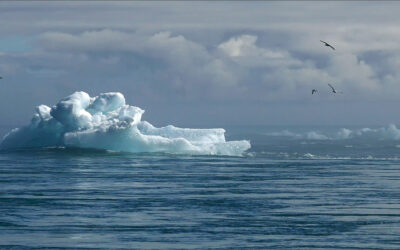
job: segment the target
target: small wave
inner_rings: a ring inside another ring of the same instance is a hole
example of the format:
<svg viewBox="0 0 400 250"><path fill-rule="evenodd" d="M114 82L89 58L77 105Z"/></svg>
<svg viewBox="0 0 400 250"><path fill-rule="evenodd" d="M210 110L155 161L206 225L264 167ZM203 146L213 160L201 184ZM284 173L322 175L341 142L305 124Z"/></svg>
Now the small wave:
<svg viewBox="0 0 400 250"><path fill-rule="evenodd" d="M331 155L327 154L325 155L321 154L305 153L291 152L293 153L281 152L274 152L262 151L264 152L259 152L254 156L268 157L266 158L283 160L292 159L317 160L360 160L383 161L399 161L400 157L394 156L396 157L373 156L375 155L358 156L336 155Z"/></svg>
<svg viewBox="0 0 400 250"><path fill-rule="evenodd" d="M314 155L310 153L306 153L305 155L304 153L304 157L309 158L315 158L315 155Z"/></svg>
<svg viewBox="0 0 400 250"><path fill-rule="evenodd" d="M365 160L384 161L388 160L392 161L396 161L400 160L400 157L379 157L370 155L361 157L344 156L340 156L320 155L313 155L312 159L325 160ZM311 157L307 157L305 158L309 158Z"/></svg>

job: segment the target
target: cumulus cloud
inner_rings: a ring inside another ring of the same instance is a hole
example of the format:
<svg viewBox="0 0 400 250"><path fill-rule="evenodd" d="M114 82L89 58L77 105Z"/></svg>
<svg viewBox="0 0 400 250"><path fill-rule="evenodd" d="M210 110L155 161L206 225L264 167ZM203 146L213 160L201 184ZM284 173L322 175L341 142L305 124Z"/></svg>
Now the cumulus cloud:
<svg viewBox="0 0 400 250"><path fill-rule="evenodd" d="M258 37L254 35L245 35L247 34L233 37L228 40L218 45L218 49L222 52L228 56L234 61L242 65L242 66L255 67L287 66L294 65L300 65L302 63L290 57L289 53L287 51L266 49L267 48L258 47L256 44Z"/></svg>
<svg viewBox="0 0 400 250"><path fill-rule="evenodd" d="M224 61L224 59L217 56L206 49L204 45L197 43L186 38L182 35L174 35L168 31L163 31L152 34L142 34L125 32L110 30L84 32L79 34L51 33L45 33L38 38L37 43L41 51L59 53L61 52L76 55L83 54L91 62L93 68L97 63L111 65L122 65L127 63L126 59L137 64L142 70L144 66L149 73L146 78L151 77L148 84L154 87L154 91L161 88L163 92L173 92L178 89L179 94L183 92L191 98L197 98L196 93L200 93L205 94L208 90L208 95L215 96L219 96L220 86L234 86L238 83L233 70ZM139 68L131 68L134 73Z"/></svg>
<svg viewBox="0 0 400 250"><path fill-rule="evenodd" d="M399 74L400 56L393 52L400 49L400 32L395 29L395 23L400 20L395 10L400 9L400 4L388 3L389 9L375 4L342 3L294 4L235 3L231 5L221 2L210 7L210 3L202 2L195 6L182 3L167 4L139 3L96 3L96 8L86 3L62 3L58 6L47 2L43 8L33 4L23 9L12 3L4 4L10 11L0 17L0 21L6 24L0 30L5 36L18 35L28 37L33 41L28 51L2 51L0 58L0 72L9 82L7 86L0 85L0 106L16 102L10 97L17 94L32 93L25 98L29 105L24 106L25 117L31 104L43 101L53 102L67 93L78 90L93 92L119 91L127 93L127 97L146 106L162 105L156 119L166 113L162 111L172 106L181 110L198 107L202 114L210 113L209 106L221 108L221 112L216 117L199 117L197 121L230 118L232 113L244 114L249 120L256 119L268 123L272 116L278 118L287 113L287 103L307 109L307 105L321 104L334 110L338 102L360 102L373 109L371 101L394 101L400 97ZM353 119L347 108L339 118L325 118L334 123ZM332 83L346 94L338 96L331 96L327 83ZM320 39L329 41L338 48L333 52L321 45ZM361 9L363 14L355 14L347 10L349 6ZM309 113L290 115L298 119L307 119ZM311 88L319 89L318 94L310 98ZM385 121L392 122L399 121L387 114ZM11 118L5 110L0 110L0 115ZM369 115L365 109L352 112ZM185 115L192 115L191 120L197 117L187 109ZM388 15L376 15L376 8ZM324 115L322 111L316 111L316 117ZM392 104L387 104L386 109L394 109ZM48 13L46 8L51 8L55 12ZM192 15L196 9L201 15ZM245 4L249 11L242 12ZM76 13L72 21L71 13ZM260 105L266 108L253 108Z"/></svg>

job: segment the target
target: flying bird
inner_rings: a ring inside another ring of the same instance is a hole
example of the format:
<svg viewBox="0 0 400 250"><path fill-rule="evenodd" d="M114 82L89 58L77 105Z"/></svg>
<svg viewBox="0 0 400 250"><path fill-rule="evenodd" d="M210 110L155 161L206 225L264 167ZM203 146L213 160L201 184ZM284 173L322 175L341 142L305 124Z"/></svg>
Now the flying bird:
<svg viewBox="0 0 400 250"><path fill-rule="evenodd" d="M318 91L316 89L312 89L312 95Z"/></svg>
<svg viewBox="0 0 400 250"><path fill-rule="evenodd" d="M1 77L0 75L0 79L4 79Z"/></svg>
<svg viewBox="0 0 400 250"><path fill-rule="evenodd" d="M336 94L337 93L344 93L342 92L337 92L337 91L332 85L328 83L329 87L333 90L331 91Z"/></svg>
<svg viewBox="0 0 400 250"><path fill-rule="evenodd" d="M320 41L325 44L325 46L332 48L334 51L335 49L335 48L326 42L321 40Z"/></svg>

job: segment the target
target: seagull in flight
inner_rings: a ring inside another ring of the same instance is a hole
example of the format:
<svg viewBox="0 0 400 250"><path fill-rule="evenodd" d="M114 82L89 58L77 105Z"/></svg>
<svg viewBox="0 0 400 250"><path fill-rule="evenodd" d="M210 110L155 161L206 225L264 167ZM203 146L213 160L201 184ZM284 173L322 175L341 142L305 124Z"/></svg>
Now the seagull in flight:
<svg viewBox="0 0 400 250"><path fill-rule="evenodd" d="M325 44L325 46L332 48L334 51L335 49L335 48L326 42L321 40L320 41Z"/></svg>
<svg viewBox="0 0 400 250"><path fill-rule="evenodd" d="M315 89L312 89L312 95L317 92L319 92Z"/></svg>
<svg viewBox="0 0 400 250"><path fill-rule="evenodd" d="M328 83L329 87L333 90L331 91L336 94L337 93L344 93L342 92L337 92L337 91L332 85Z"/></svg>

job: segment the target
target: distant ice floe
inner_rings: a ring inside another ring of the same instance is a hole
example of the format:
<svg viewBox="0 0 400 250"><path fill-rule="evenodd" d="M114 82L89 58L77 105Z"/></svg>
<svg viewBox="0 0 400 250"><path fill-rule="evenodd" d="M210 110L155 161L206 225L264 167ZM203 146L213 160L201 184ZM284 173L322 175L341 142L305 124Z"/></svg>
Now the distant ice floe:
<svg viewBox="0 0 400 250"><path fill-rule="evenodd" d="M226 155L239 156L251 147L250 142L245 140L239 141L225 141L225 129L196 129L178 128L171 125L165 127L157 128L145 121L140 121L144 110L138 107L126 105L124 96L120 93L114 92L101 94L95 97L90 97L86 92L76 92L63 99L51 108L45 105L41 105L36 108L35 113L29 125L20 128L14 129L4 137L0 145L1 149L32 147L46 147L61 146L100 149L129 152L158 152L192 154Z"/></svg>
<svg viewBox="0 0 400 250"><path fill-rule="evenodd" d="M279 132L274 132L265 134L268 136L285 137L296 139L315 140L342 140L349 139L366 138L380 140L400 140L400 129L393 124L391 124L387 127L383 127L374 129L370 128L364 128L352 130L346 128L342 128L334 133L324 133L317 131L311 131L303 133L295 133L288 130L283 130Z"/></svg>

